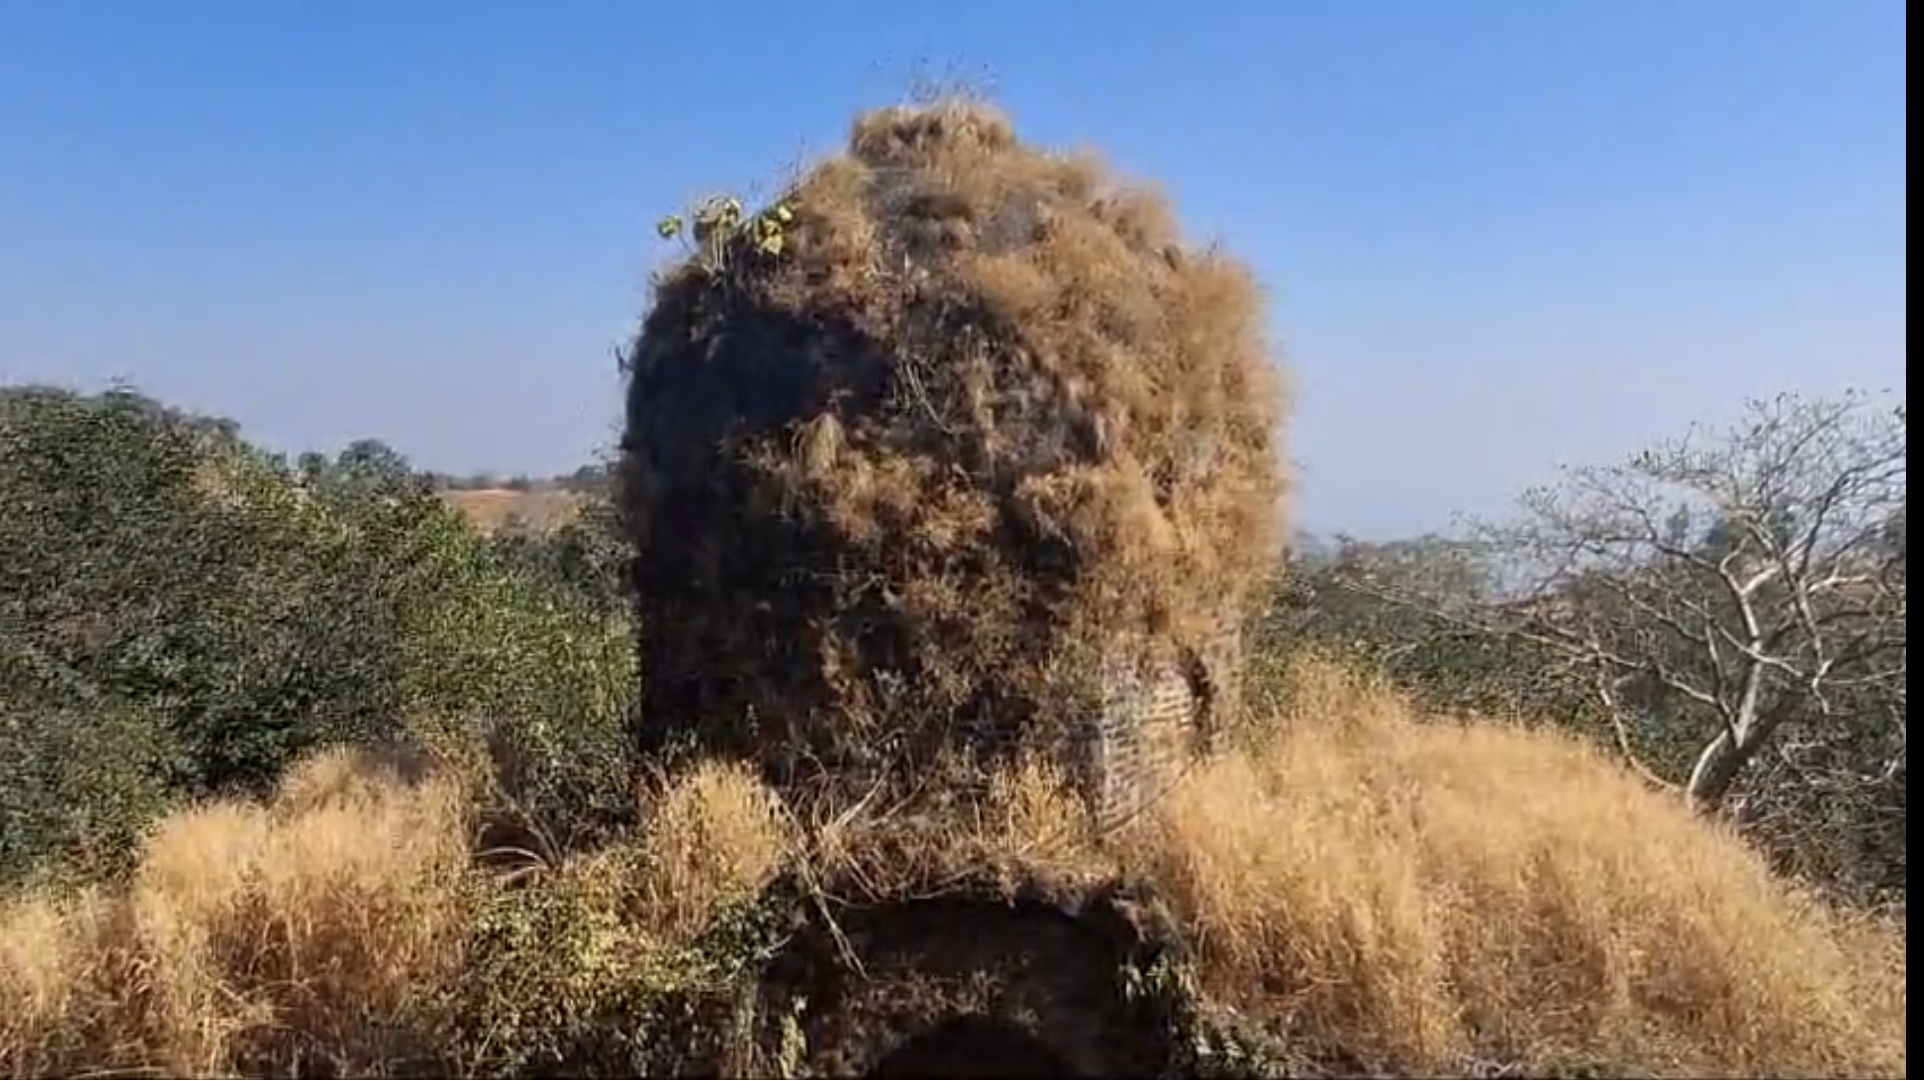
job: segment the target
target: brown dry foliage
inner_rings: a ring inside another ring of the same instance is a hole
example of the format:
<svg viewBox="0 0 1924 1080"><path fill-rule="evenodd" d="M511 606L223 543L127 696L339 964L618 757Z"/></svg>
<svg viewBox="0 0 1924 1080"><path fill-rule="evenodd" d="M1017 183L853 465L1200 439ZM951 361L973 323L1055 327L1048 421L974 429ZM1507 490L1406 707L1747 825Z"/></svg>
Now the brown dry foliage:
<svg viewBox="0 0 1924 1080"><path fill-rule="evenodd" d="M118 888L45 885L0 899L0 1076L39 1077L96 1072L204 1076L269 1075L393 1076L468 1071L501 1033L514 1038L518 1017L539 1014L559 980L594 971L581 942L546 940L511 960L510 980L477 984L472 968L478 918L513 898L502 879L475 873L472 787L459 764L422 776L415 763L359 751L329 751L298 768L266 805L225 801L175 814L152 834L135 878ZM786 824L770 791L740 770L709 766L682 778L660 801L661 817L627 843L550 868L544 889L577 901L579 918L618 933L631 966L662 968L688 948L704 917L754 898L791 857Z"/></svg>
<svg viewBox="0 0 1924 1080"><path fill-rule="evenodd" d="M446 991L458 982L467 928L463 898L469 856L465 799L458 785L439 780L417 783L365 753L324 753L293 774L276 804L217 803L174 815L149 838L137 875L123 890L41 891L14 898L0 914L0 1073L16 1076L70 1075L81 1071L149 1069L180 1076L288 1074L319 1069L339 1075L397 1074L434 1057L452 1034Z"/></svg>
<svg viewBox="0 0 1924 1080"><path fill-rule="evenodd" d="M664 275L631 352L621 495L636 545L647 720L640 741L651 754L686 737L710 750L753 759L782 784L805 774L864 789L878 774L926 772L932 759L971 746L1046 745L1069 718L1087 715L1101 661L1159 664L1204 651L1266 578L1281 547L1283 385L1265 336L1261 293L1247 268L1218 251L1184 247L1166 202L1150 189L1117 183L1092 156L1047 153L1022 145L1004 116L980 104L953 101L867 113L855 121L846 152L814 166L782 200L794 211L779 255L761 254L744 238L701 253Z"/></svg>
<svg viewBox="0 0 1924 1080"><path fill-rule="evenodd" d="M1743 841L1569 736L1500 723L1424 723L1399 696L1313 662L1294 666L1277 736L1249 752L1217 757L1172 796L1140 841L1151 871L1200 949L1199 971L1209 992L1273 1019L1297 1049L1321 1061L1406 1074L1477 1074L1499 1065L1528 1075L1568 1075L1582 1068L1666 1076L1903 1076L1907 1053L1902 939L1787 887Z"/></svg>
<svg viewBox="0 0 1924 1080"><path fill-rule="evenodd" d="M475 1028L452 1022L453 1001L502 1025L552 1010L568 979L636 970L670 981L710 917L740 905L782 875L885 899L928 895L987 870L1061 882L1142 879L1169 904L1199 988L1277 1031L1298 1068L1402 1075L1903 1076L1906 1068L1906 960L1902 933L1829 910L1775 880L1748 847L1571 739L1502 725L1425 723L1395 696L1316 666L1300 666L1268 740L1214 757L1132 833L1099 838L1046 766L1006 773L974 818L897 819L880 810L803 824L741 767L707 765L650 794L651 825L616 848L574 857L514 893L477 879L467 865L473 824L456 783L355 755L329 754L297 776L268 808L223 804L180 814L155 835L137 878L124 890L30 891L0 905L0 1075L33 1076L147 1067L182 1076L332 1069L338 1074L394 1075L475 1060ZM545 891L570 895L583 929L539 939L482 980L469 968L473 912Z"/></svg>

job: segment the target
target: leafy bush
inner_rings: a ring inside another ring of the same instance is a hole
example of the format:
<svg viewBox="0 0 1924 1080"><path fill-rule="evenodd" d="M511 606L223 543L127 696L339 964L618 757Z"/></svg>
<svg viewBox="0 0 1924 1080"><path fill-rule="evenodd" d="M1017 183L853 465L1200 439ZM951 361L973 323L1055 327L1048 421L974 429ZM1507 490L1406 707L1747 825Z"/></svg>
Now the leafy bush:
<svg viewBox="0 0 1924 1080"><path fill-rule="evenodd" d="M490 548L410 472L404 459L379 443L357 442L332 461L311 454L292 465L245 443L232 423L188 416L123 388L98 396L24 387L0 395L0 587L0 782L0 873L19 873L59 853L121 851L157 809L178 798L268 790L292 761L323 744L393 741L424 721L484 726L502 761L514 765L506 794L551 815L620 788L619 731L633 693L626 622Z"/></svg>
<svg viewBox="0 0 1924 1080"><path fill-rule="evenodd" d="M605 492L586 494L575 515L555 528L541 529L516 520L489 536L490 544L499 554L539 577L545 578L557 591L570 593L611 614L625 614L632 609L632 595L627 574L633 551L621 527L616 509Z"/></svg>

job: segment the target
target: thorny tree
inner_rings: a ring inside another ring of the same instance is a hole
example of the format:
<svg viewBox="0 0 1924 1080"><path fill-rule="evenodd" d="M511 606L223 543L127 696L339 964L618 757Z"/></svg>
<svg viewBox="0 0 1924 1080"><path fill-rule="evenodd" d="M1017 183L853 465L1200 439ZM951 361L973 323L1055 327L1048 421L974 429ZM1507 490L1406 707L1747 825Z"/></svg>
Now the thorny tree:
<svg viewBox="0 0 1924 1080"><path fill-rule="evenodd" d="M1852 773L1848 782L1902 786L1905 763L1906 633L1906 408L1858 395L1822 401L1788 395L1749 403L1739 424L1720 432L1702 432L1640 453L1620 466L1567 469L1563 483L1527 493L1518 520L1474 527L1481 547L1515 573L1518 599L1465 614L1361 574L1352 585L1546 648L1592 689L1633 761L1631 726L1681 723L1691 742L1682 790L1703 811L1723 810L1748 766Z"/></svg>

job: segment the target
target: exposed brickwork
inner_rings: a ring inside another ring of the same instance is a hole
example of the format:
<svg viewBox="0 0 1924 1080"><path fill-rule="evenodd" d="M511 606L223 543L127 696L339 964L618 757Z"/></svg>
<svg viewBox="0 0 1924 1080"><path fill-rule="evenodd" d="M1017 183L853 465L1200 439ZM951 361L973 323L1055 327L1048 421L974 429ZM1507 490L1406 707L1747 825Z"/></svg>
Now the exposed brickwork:
<svg viewBox="0 0 1924 1080"><path fill-rule="evenodd" d="M1119 662L1108 675L1106 699L1100 714L1089 723L1078 746L1072 748L1088 787L1087 796L1100 826L1114 826L1140 813L1182 776L1196 756L1204 750L1239 703L1240 634L1227 632L1206 655L1166 668L1147 679Z"/></svg>

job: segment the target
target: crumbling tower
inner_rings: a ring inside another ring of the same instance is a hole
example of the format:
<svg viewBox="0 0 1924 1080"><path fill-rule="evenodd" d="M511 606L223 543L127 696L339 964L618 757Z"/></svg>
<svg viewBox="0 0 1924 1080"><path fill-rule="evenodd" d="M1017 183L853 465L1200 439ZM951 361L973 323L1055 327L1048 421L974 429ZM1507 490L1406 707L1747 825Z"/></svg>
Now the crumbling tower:
<svg viewBox="0 0 1924 1080"><path fill-rule="evenodd" d="M635 741L650 756L685 750L753 759L775 785L855 795L879 786L940 796L1015 754L1053 758L1078 780L1100 817L1113 821L1139 806L1236 705L1236 627L1280 553L1286 485L1280 454L1283 388L1264 335L1262 297L1248 270L1219 251L1186 247L1156 192L1116 182L1097 160L1025 147L1001 113L975 103L869 112L855 122L846 152L819 163L777 202L753 214L723 200L696 217L691 256L658 279L654 303L631 347L620 497L633 542L644 688Z"/></svg>

